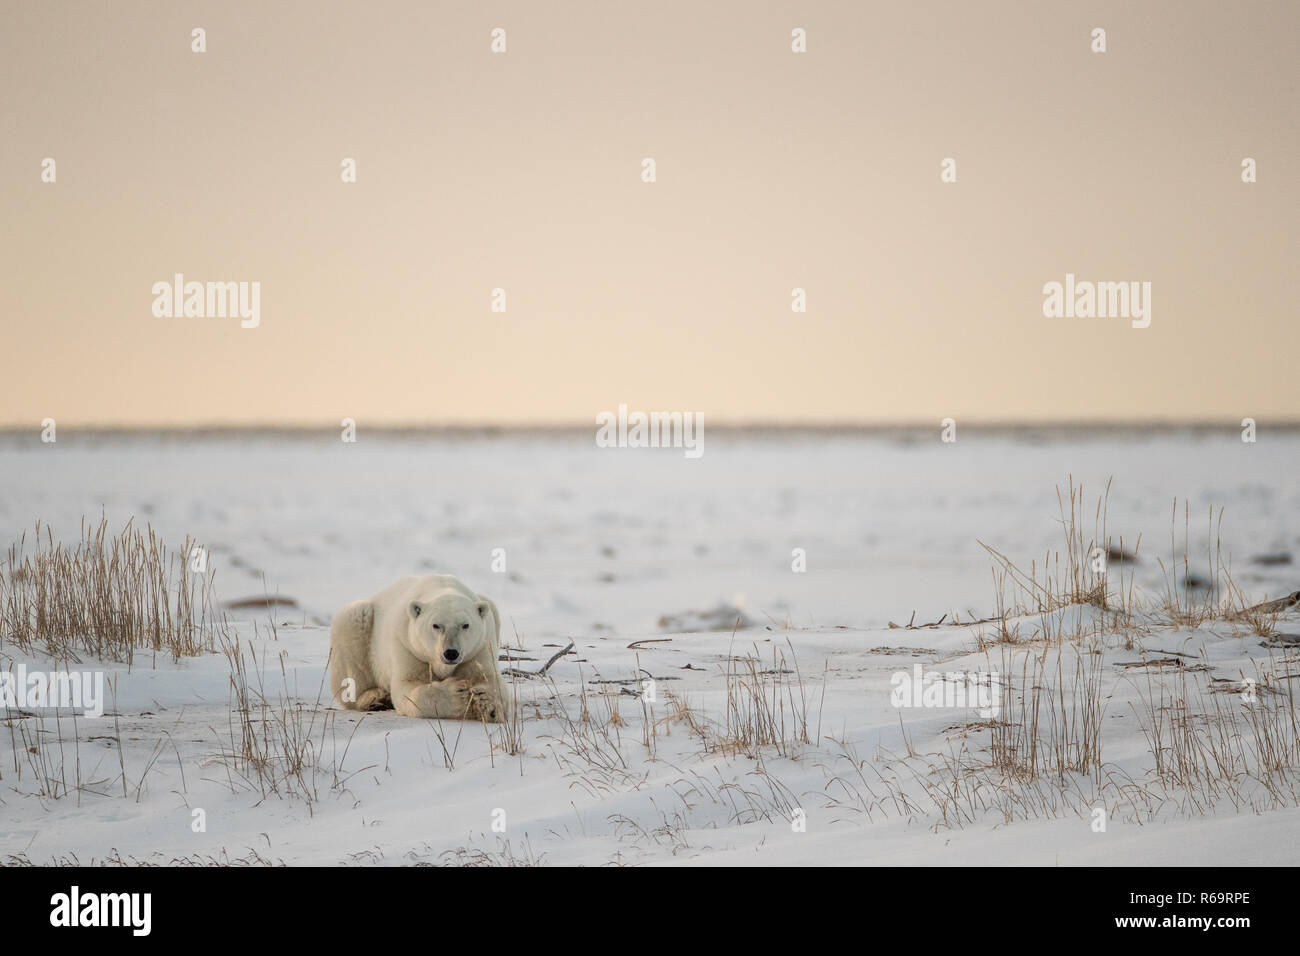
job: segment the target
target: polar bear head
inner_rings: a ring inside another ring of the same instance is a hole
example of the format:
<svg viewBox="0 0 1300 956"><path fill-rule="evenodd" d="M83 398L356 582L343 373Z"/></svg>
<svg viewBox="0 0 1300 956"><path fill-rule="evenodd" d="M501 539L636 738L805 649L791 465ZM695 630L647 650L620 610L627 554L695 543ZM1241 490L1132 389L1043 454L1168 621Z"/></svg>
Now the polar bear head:
<svg viewBox="0 0 1300 956"><path fill-rule="evenodd" d="M465 595L453 592L441 594L428 601L411 601L408 607L408 646L414 655L430 664L434 674L439 679L449 678L459 665L474 658L490 643L491 621L488 601L476 601Z"/></svg>

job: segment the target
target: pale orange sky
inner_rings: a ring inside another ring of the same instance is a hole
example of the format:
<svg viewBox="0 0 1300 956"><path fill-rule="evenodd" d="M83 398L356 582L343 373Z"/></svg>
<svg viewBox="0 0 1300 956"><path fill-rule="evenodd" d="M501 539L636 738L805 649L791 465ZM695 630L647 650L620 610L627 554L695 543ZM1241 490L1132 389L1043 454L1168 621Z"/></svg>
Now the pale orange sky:
<svg viewBox="0 0 1300 956"><path fill-rule="evenodd" d="M604 408L696 410L715 422L743 420L1294 419L1300 414L1297 313L1297 45L1300 5L1280 2L1004 3L431 3L14 3L0 7L0 308L0 425L264 423L589 422ZM1070 272L1082 279L1152 282L1152 327L1136 331L1123 319L1044 319L1042 285ZM179 271L192 280L261 282L261 327L241 330L237 319L153 317L151 285ZM491 28L507 29L508 53L489 52ZM356 157L359 182L340 182L342 158ZM1108 30L1108 53L1089 51L1094 26ZM958 182L940 183L940 160L957 159ZM808 313L789 311L793 287L807 289ZM807 29L808 53L790 52L792 28ZM1240 182L1244 156L1257 159L1259 182ZM207 53L189 52L194 26L207 29ZM489 311L492 288L507 289L508 312ZM658 182L641 183L641 158L656 159ZM57 160L57 184L39 181L44 157Z"/></svg>

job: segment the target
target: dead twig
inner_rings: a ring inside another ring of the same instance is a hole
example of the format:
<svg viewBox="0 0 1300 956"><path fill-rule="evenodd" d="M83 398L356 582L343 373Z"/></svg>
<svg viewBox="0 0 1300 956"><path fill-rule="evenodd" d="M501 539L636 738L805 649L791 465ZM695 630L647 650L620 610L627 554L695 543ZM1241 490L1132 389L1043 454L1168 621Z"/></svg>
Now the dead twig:
<svg viewBox="0 0 1300 956"><path fill-rule="evenodd" d="M636 649L643 645L648 643L671 642L673 638L663 638L661 639L641 639L628 644L626 649Z"/></svg>
<svg viewBox="0 0 1300 956"><path fill-rule="evenodd" d="M544 676L553 664L560 658L573 651L575 643L571 640L566 647L552 656L539 670L531 672L520 670L516 668L509 668L502 672L508 676L530 679Z"/></svg>

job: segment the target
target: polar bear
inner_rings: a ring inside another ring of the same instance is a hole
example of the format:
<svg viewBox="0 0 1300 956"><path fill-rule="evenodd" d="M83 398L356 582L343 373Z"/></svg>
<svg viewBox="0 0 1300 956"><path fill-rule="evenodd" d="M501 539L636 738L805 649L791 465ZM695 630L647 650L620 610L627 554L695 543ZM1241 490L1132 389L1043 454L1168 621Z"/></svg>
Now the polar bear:
<svg viewBox="0 0 1300 956"><path fill-rule="evenodd" d="M330 677L332 694L344 708L367 711L393 708L406 717L473 719L504 723L510 717L510 703L497 664L501 643L499 614L494 603L449 575L404 577L369 599L349 603L334 616L331 627Z"/></svg>

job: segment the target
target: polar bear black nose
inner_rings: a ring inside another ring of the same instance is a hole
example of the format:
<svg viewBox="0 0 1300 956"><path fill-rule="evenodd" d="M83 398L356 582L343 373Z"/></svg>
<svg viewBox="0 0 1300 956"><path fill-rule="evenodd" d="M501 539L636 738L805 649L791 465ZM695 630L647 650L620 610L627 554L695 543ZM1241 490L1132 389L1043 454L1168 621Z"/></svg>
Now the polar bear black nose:
<svg viewBox="0 0 1300 956"><path fill-rule="evenodd" d="M447 663L454 663L458 660L460 655L458 650L450 648L443 651L443 660Z"/></svg>

